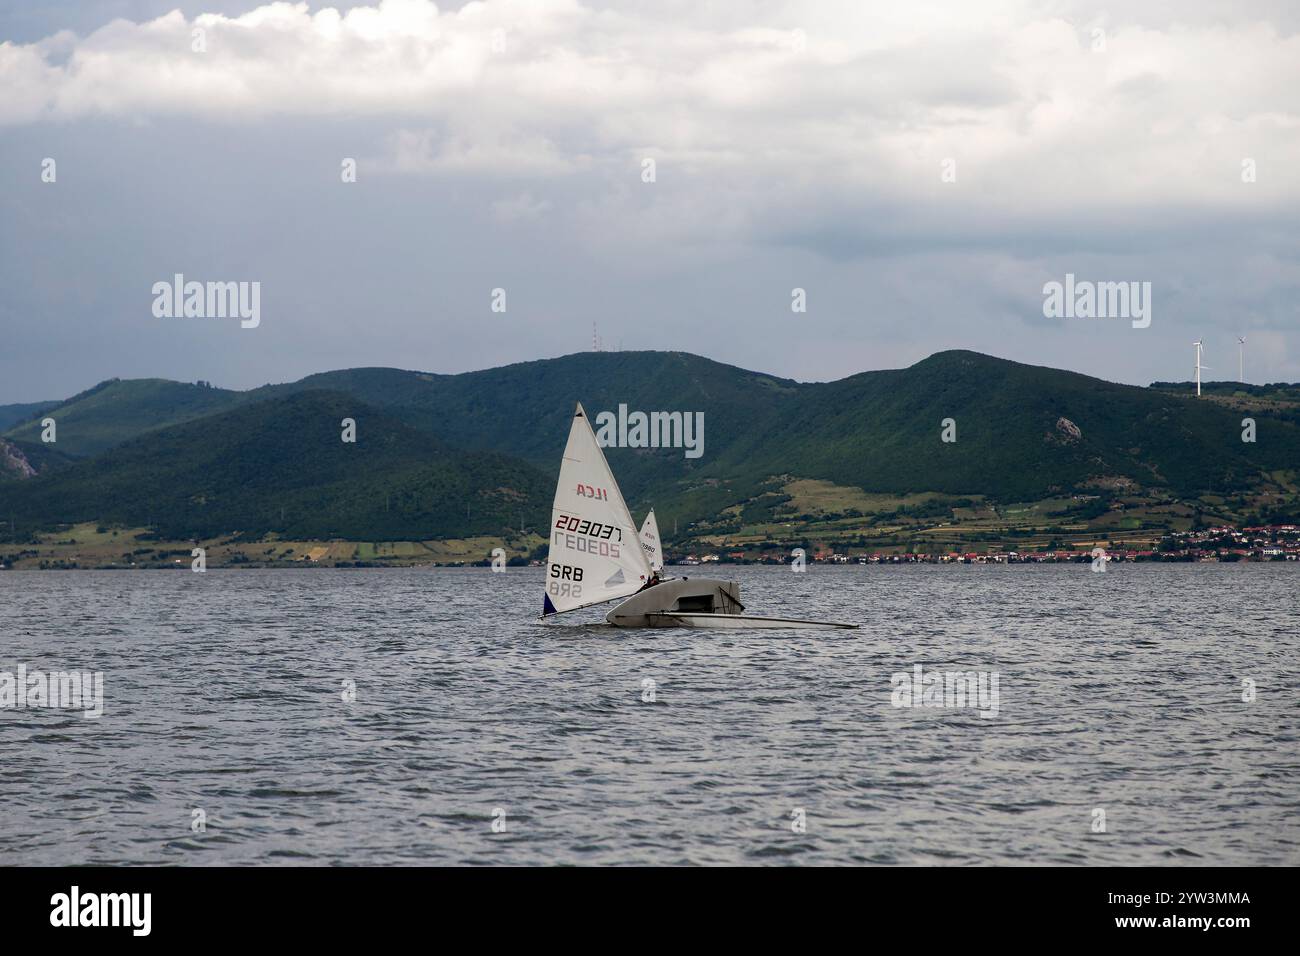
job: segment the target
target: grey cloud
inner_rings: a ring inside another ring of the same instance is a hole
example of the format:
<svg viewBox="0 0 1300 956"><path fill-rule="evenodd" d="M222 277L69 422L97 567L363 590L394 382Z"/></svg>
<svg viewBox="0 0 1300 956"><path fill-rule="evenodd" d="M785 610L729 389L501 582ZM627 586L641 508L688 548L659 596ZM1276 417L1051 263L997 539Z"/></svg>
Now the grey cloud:
<svg viewBox="0 0 1300 956"><path fill-rule="evenodd" d="M832 28L838 16L860 28L860 5L739 4L706 9L618 4L604 13L560 2L540 10L518 63L452 77L424 77L418 42L392 72L370 71L375 90L312 86L329 59L291 71L279 54L313 49L303 39L245 36L239 76L274 100L249 109L239 88L217 106L144 85L60 94L69 40L29 77L47 107L9 122L0 138L0 402L59 398L110 376L155 375L246 387L337 367L384 364L451 372L586 349L594 321L608 346L689 350L784 375L816 380L912 362L938 349L963 347L1133 382L1187 377L1185 341L1260 342L1247 367L1255 380L1300 379L1297 315L1300 178L1295 73L1284 15L1270 35L1247 13L1216 26L1213 4L1197 5L1175 31L1161 12L1110 24L1113 59L1101 64L1079 53L1092 12L1005 4L1002 27L955 21L930 38L921 12L891 7L879 32ZM1151 280L1156 291L1153 327L1137 333L1120 323L1050 322L1041 316L1041 285L1068 272L1100 280ZM179 271L199 279L262 281L264 321L257 330L151 317L149 287ZM1202 51L1254 49L1258 55L1232 92L1208 103L1189 72ZM135 50L137 28L122 23L85 48ZM807 30L810 55L790 60L778 42L798 25ZM178 4L191 20L201 9L245 14L254 4ZM1240 182L1241 156L1258 158L1259 182ZM790 289L807 288L809 313L790 313ZM58 159L58 184L39 182L43 156ZM358 159L359 182L340 183L342 158ZM490 291L508 289L508 313L489 312ZM956 158L958 182L941 183L939 162ZM640 181L643 157L658 160L656 183ZM58 22L90 33L85 10ZM1159 33L1123 35L1125 21Z"/></svg>

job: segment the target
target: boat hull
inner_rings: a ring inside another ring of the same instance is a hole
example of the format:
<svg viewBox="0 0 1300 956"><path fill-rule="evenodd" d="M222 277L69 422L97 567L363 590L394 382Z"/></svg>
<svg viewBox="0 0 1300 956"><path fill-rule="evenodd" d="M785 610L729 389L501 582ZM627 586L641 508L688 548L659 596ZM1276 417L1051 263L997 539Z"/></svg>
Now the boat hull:
<svg viewBox="0 0 1300 956"><path fill-rule="evenodd" d="M735 582L704 578L683 578L664 581L637 593L609 612L606 621L616 626L657 628L678 627L730 629L853 629L858 625L800 619L760 617L743 615L744 607L739 598L739 585Z"/></svg>
<svg viewBox="0 0 1300 956"><path fill-rule="evenodd" d="M649 627L678 627L745 630L760 629L857 629L860 625L847 623L766 617L738 614L697 614L664 612L650 615Z"/></svg>
<svg viewBox="0 0 1300 956"><path fill-rule="evenodd" d="M635 594L609 612L606 618L608 623L625 627L655 627L649 616L665 612L684 613L739 613L745 609L739 598L739 585L735 582L704 578L682 578L663 581Z"/></svg>

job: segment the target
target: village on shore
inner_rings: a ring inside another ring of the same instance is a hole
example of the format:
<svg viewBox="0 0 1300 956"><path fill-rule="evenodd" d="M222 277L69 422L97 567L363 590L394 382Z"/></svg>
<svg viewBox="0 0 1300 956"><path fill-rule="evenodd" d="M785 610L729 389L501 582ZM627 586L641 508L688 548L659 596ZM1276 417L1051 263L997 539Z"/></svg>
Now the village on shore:
<svg viewBox="0 0 1300 956"><path fill-rule="evenodd" d="M308 542L271 540L250 543L237 536L207 541L163 541L143 529L131 531L101 527L88 523L0 553L0 570L75 570L190 569L200 549L208 566L228 568L307 567L362 568L430 566L437 567L471 567L491 565L493 550L505 551L509 566L544 566L545 540L533 533L510 541L487 537L449 541L371 543L347 541ZM1141 548L1100 536L1088 541L1086 531L1072 536L1068 546L1010 549L1005 541L972 551L970 543L928 552L901 545L884 550L804 540L747 544L744 549L696 541L666 546L666 564L686 567L717 564L788 565L797 560L818 565L921 564L1004 564L1093 562L1103 551L1108 562L1300 562L1300 525L1282 524L1237 529L1230 526L1168 532Z"/></svg>
<svg viewBox="0 0 1300 956"><path fill-rule="evenodd" d="M1104 543L1075 544L1073 548L1027 551L1010 550L970 551L949 551L925 553L839 550L815 546L805 549L805 560L822 564L991 564L1091 562L1101 549L1109 561L1203 562L1270 561L1300 561L1300 525L1285 524L1236 529L1227 525L1193 531L1169 533L1151 549L1138 550L1122 547L1107 548ZM787 550L765 546L744 551L696 552L674 555L669 551L669 564L692 566L715 563L766 564L790 564L791 556Z"/></svg>

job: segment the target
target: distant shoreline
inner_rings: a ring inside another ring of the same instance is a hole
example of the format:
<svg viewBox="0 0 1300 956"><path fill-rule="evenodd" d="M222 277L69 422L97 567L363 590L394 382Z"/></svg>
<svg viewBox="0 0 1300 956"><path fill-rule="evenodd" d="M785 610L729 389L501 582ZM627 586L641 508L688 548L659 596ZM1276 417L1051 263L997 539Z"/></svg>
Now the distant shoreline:
<svg viewBox="0 0 1300 956"><path fill-rule="evenodd" d="M304 562L259 565L247 564L213 565L201 573L216 571L270 571L274 570L307 571L411 570L415 569L490 572L489 564L468 564L444 565L427 563L411 564L317 564ZM815 570L803 573L845 572L866 567L906 567L929 566L935 567L1091 565L1090 559L1073 561L959 562L888 562L832 564L819 562ZM164 573L197 573L187 566L128 566L114 565L92 566L68 565L48 567L13 567L0 565L0 572L16 573L40 573L96 571ZM1293 558L1235 561L1215 560L1166 560L1116 561L1107 563L1152 566L1221 565L1300 566L1300 560ZM717 575L709 568L696 565L668 565L665 569L667 578L688 577L704 574ZM789 565L731 562L718 564L718 569L751 568L789 569ZM543 565L512 566L504 573L513 574L530 571L545 572Z"/></svg>
<svg viewBox="0 0 1300 956"><path fill-rule="evenodd" d="M418 541L288 540L272 536L250 540L238 533L205 540L169 540L145 529L116 528L87 522L23 541L0 544L0 570L187 570L200 559L207 568L288 568L489 567L493 553L503 552L507 568L542 567L547 540L535 533ZM797 553L808 568L870 564L1088 564L1101 550L1109 563L1300 563L1300 526L1287 524L1242 528L1220 526L1168 534L1155 541L1140 544L1084 529L1047 548L1015 547L1011 541L955 542L936 549L933 542L913 542L912 547L933 549L909 551L906 543L883 547L815 538L735 542L724 539L688 539L667 547L668 567L678 574L707 574L714 567L754 566L789 567Z"/></svg>

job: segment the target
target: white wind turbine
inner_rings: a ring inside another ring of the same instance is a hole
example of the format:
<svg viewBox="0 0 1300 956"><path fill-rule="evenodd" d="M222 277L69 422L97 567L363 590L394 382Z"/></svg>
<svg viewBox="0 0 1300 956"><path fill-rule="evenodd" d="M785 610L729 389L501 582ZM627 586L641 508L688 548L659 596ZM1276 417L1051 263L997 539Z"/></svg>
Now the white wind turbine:
<svg viewBox="0 0 1300 956"><path fill-rule="evenodd" d="M1245 341L1244 337L1237 336L1237 339L1239 343L1239 382L1244 383L1244 345Z"/></svg>
<svg viewBox="0 0 1300 956"><path fill-rule="evenodd" d="M1201 370L1209 370L1209 366L1203 366L1201 361L1203 346L1202 340L1196 340L1193 344L1196 349L1196 364L1195 369L1197 396L1201 396Z"/></svg>

